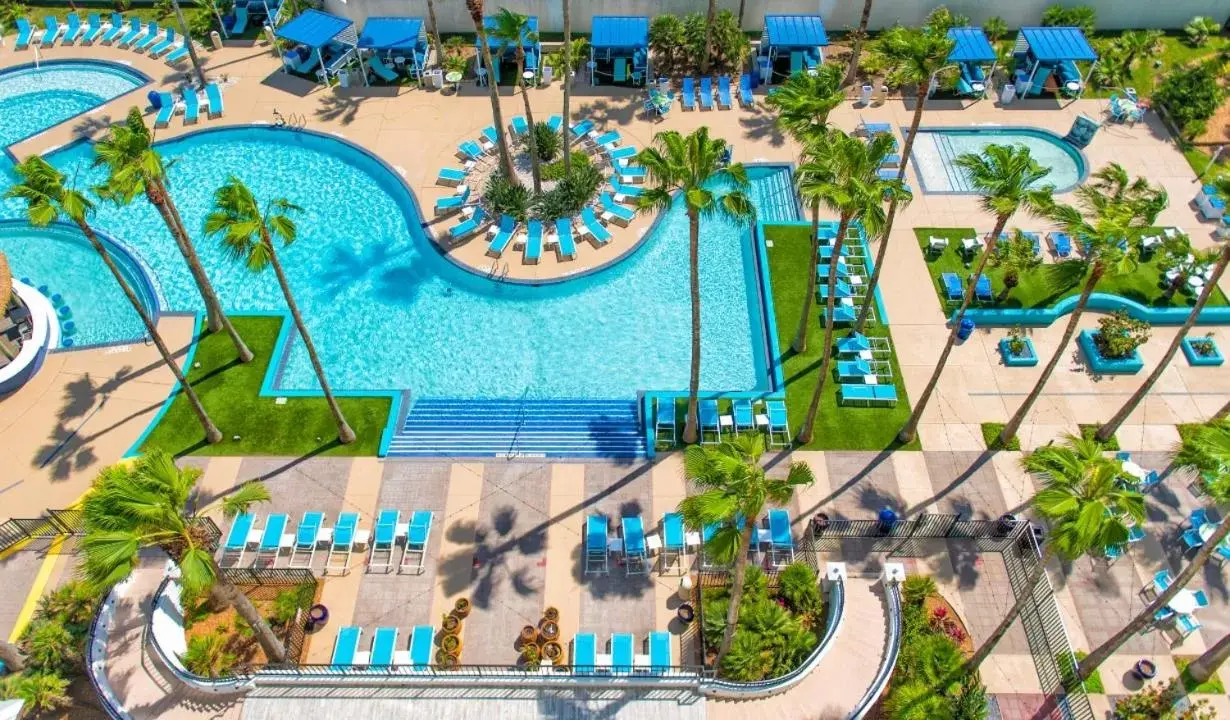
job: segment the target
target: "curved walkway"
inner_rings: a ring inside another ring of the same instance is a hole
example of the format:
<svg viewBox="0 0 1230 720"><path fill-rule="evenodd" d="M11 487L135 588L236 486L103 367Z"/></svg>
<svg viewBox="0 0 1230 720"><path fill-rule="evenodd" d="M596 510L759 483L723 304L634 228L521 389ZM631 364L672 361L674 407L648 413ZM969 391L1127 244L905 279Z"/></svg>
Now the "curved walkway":
<svg viewBox="0 0 1230 720"><path fill-rule="evenodd" d="M887 606L878 578L847 578L845 613L841 630L828 653L811 673L797 685L783 694L760 700L736 702L709 700L707 717L717 720L762 720L767 717L786 719L803 718L839 719L847 717L873 682L880 667L887 638Z"/></svg>

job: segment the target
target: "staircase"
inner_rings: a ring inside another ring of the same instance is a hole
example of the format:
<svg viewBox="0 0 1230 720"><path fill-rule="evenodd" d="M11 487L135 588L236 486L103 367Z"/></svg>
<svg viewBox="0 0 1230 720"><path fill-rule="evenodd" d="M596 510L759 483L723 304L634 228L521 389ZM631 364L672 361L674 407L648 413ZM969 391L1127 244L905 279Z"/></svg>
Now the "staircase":
<svg viewBox="0 0 1230 720"><path fill-rule="evenodd" d="M793 221L798 219L798 214L792 177L789 169L782 169L764 177L753 180L755 198L759 219L764 222Z"/></svg>
<svg viewBox="0 0 1230 720"><path fill-rule="evenodd" d="M414 403L389 447L388 457L505 457L580 458L630 458L646 456L646 442L635 400L562 400L422 398Z"/></svg>

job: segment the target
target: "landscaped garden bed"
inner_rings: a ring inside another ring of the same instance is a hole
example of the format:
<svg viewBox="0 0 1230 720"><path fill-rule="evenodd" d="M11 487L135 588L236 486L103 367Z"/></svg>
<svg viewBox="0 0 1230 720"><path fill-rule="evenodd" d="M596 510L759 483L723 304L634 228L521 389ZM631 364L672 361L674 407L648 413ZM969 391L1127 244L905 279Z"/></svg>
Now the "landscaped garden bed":
<svg viewBox="0 0 1230 720"><path fill-rule="evenodd" d="M1183 353L1190 365L1195 366L1222 366L1224 358L1215 340L1210 336L1196 338L1188 337L1184 338L1181 345Z"/></svg>
<svg viewBox="0 0 1230 720"><path fill-rule="evenodd" d="M1030 367L1038 365L1038 356L1031 339L1023 335L1023 331L1018 328L1012 331L1009 336L1001 339L998 344L998 348L1005 367Z"/></svg>
<svg viewBox="0 0 1230 720"><path fill-rule="evenodd" d="M1137 351L1133 351L1124 357L1106 357L1098 347L1099 331L1083 330L1078 337L1078 343L1092 371L1098 374L1135 374L1143 370L1143 360Z"/></svg>
<svg viewBox="0 0 1230 720"><path fill-rule="evenodd" d="M187 650L181 660L189 671L201 676L214 678L227 676L235 667L266 664L267 659L252 629L232 607L218 609L211 606L208 597L198 598L184 597L184 628ZM293 647L292 636L300 635L293 623L305 624L307 608L317 600L317 586L314 582L296 586L243 588L260 614L267 619L278 637L294 652L302 649Z"/></svg>

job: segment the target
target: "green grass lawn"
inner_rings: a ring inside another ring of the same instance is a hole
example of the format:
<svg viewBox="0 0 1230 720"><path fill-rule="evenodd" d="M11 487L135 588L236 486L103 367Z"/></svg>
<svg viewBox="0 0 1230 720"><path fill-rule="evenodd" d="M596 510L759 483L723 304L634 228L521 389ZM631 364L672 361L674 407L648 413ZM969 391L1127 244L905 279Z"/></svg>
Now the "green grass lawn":
<svg viewBox="0 0 1230 720"><path fill-rule="evenodd" d="M1020 277L1020 282L1002 301L990 302L974 301L970 307L986 307L1039 309L1052 306L1064 298L1079 294L1086 277L1086 270L1079 261L1045 263ZM955 310L959 303L946 300L940 281L941 274L947 272L957 273L964 283L968 281L980 253L971 254L967 260L959 253L960 239L977 235L973 228L924 228L915 228L916 237L925 257L935 293L946 310ZM1118 295L1145 305L1157 307L1192 307L1195 303L1195 295L1176 292L1168 301L1164 298L1163 277L1164 273L1159 264L1159 256L1155 254L1140 261L1138 269L1132 273L1115 277L1104 277L1096 288L1097 292ZM990 279L997 299L1004 289L1002 270L989 265L986 273ZM928 240L931 236L948 238L950 245L939 255L928 252ZM1212 306L1225 306L1228 300L1220 289L1216 289L1208 304ZM1043 251L1048 252L1044 238Z"/></svg>
<svg viewBox="0 0 1230 720"><path fill-rule="evenodd" d="M824 329L820 319L821 305L812 304L814 322L809 334L808 350L798 355L790 349L797 327L809 280L808 274L814 272L815 260L811 257L810 228L805 226L771 226L765 228L766 239L773 243L768 250L769 267L779 346L783 356L783 371L786 382L786 400L792 432L797 431L804 419L815 387L822 350ZM812 441L805 449L846 450L877 450L898 446L894 437L909 416L910 408L895 351L891 360L899 402L893 408L845 407L838 405L838 384L832 375L827 378ZM867 336L891 337L887 327L878 324L867 327ZM838 326L834 337L841 337L847 331ZM920 449L917 438L907 449Z"/></svg>
<svg viewBox="0 0 1230 720"><path fill-rule="evenodd" d="M1220 695L1226 692L1225 687L1218 673L1214 672L1208 680L1202 684L1196 682L1188 671L1187 667L1196 657L1189 657L1175 656L1174 660L1176 667L1180 673L1180 678L1187 692L1193 694L1215 694Z"/></svg>
<svg viewBox="0 0 1230 720"><path fill-rule="evenodd" d="M257 357L245 366L236 362L232 344L224 333L204 335L200 340L187 378L226 439L215 445L207 445L201 428L186 399L178 393L172 405L141 447L142 452L158 446L177 455L270 455L298 457L308 455L376 455L392 402L384 397L339 398L341 410L359 438L347 447L336 443L336 427L323 397L291 398L279 406L273 397L258 397L283 320L275 317L232 317L235 326Z"/></svg>

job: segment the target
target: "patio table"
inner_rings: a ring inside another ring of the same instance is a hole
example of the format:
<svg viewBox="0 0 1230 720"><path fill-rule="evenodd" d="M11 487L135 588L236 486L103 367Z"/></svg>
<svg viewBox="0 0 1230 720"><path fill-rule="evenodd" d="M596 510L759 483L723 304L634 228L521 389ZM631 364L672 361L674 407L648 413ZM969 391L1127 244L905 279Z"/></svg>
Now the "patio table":
<svg viewBox="0 0 1230 720"><path fill-rule="evenodd" d="M1147 471L1133 461L1126 461L1122 463L1122 468L1125 473L1142 480L1147 476Z"/></svg>
<svg viewBox="0 0 1230 720"><path fill-rule="evenodd" d="M1207 541L1211 537L1218 527L1218 523L1206 522L1199 528L1198 532L1200 537L1203 541Z"/></svg>
<svg viewBox="0 0 1230 720"><path fill-rule="evenodd" d="M1179 591L1169 602L1168 606L1177 613L1182 614L1189 614L1196 610L1198 606L1195 595L1192 591L1184 589Z"/></svg>
<svg viewBox="0 0 1230 720"><path fill-rule="evenodd" d="M445 74L445 80L453 85L455 92L459 91L459 84L464 74L456 70Z"/></svg>

